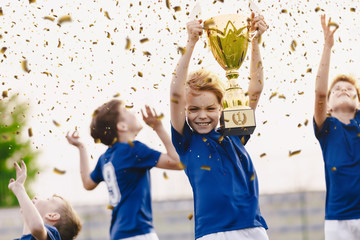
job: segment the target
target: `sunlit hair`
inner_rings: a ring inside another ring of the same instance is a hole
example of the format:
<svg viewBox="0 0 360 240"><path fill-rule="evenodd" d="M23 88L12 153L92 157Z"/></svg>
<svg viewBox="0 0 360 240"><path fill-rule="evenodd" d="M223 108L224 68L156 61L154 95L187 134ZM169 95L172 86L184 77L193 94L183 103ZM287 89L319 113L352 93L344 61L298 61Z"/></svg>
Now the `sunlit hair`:
<svg viewBox="0 0 360 240"><path fill-rule="evenodd" d="M93 114L92 119L90 126L90 132L95 142L100 142L106 145L110 146L117 142L118 135L117 130L117 124L120 119L120 106L122 105L122 101L114 99L108 102L99 107L95 110Z"/></svg>
<svg viewBox="0 0 360 240"><path fill-rule="evenodd" d="M82 227L82 224L80 218L68 201L59 196L55 195L53 195L53 197L57 197L61 199L62 200L62 204L56 210L60 215L60 219L54 225L57 229L60 235L62 240L72 240L76 238Z"/></svg>
<svg viewBox="0 0 360 240"><path fill-rule="evenodd" d="M329 99L331 92L335 84L341 81L347 82L351 84L355 87L357 94L358 99L360 102L360 91L355 79L353 77L346 75L340 75L336 77L331 84L329 89L327 98Z"/></svg>
<svg viewBox="0 0 360 240"><path fill-rule="evenodd" d="M208 71L201 69L190 74L186 83L187 91L189 94L189 90L200 91L209 91L215 94L216 97L219 104L220 104L221 106L224 93L224 87L222 83L218 77L214 74Z"/></svg>

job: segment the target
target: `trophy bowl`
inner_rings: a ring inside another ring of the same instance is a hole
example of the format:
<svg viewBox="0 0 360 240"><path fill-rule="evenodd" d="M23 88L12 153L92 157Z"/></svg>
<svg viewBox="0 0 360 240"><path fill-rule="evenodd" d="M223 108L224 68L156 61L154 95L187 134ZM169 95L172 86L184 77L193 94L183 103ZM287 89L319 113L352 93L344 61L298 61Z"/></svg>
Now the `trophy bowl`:
<svg viewBox="0 0 360 240"><path fill-rule="evenodd" d="M214 57L220 66L225 70L228 81L222 104L224 109L220 121L222 130L224 135L244 135L251 134L255 128L255 120L254 111L249 106L248 98L245 93L239 85L237 79L239 75L238 70L244 61L245 59L249 43L251 39L250 26L250 19L240 14L227 14L213 17L204 22L204 28L207 35L208 45Z"/></svg>

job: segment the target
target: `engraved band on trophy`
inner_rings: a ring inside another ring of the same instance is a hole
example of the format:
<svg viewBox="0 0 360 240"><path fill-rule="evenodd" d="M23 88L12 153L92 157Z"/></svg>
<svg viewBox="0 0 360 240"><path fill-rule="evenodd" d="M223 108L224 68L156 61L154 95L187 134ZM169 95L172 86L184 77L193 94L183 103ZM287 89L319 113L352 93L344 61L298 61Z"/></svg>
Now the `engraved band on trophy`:
<svg viewBox="0 0 360 240"><path fill-rule="evenodd" d="M207 34L208 44L216 60L222 68L226 71L226 75L228 82L223 100L223 112L220 119L220 123L223 135L227 136L236 135L247 135L253 133L256 126L254 111L250 108L248 99L243 90L238 84L237 79L239 75L238 70L244 61L248 48L250 33L250 25L247 17L237 14L229 14L212 17L204 22L204 28Z"/></svg>

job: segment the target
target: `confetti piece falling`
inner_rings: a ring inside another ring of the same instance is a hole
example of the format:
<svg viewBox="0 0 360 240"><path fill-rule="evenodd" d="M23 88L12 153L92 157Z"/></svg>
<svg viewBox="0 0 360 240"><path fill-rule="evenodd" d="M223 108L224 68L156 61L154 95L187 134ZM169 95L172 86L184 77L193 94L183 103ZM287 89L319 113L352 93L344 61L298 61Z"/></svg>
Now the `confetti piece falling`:
<svg viewBox="0 0 360 240"><path fill-rule="evenodd" d="M204 170L210 171L211 169L211 167L203 165L202 167L201 165L201 169Z"/></svg>
<svg viewBox="0 0 360 240"><path fill-rule="evenodd" d="M179 53L180 51L181 55L184 55L186 53L186 49L182 47L178 47L177 49Z"/></svg>
<svg viewBox="0 0 360 240"><path fill-rule="evenodd" d="M28 128L28 136L31 137L33 136L32 128Z"/></svg>
<svg viewBox="0 0 360 240"><path fill-rule="evenodd" d="M29 73L30 71L28 68L27 64L27 60L23 60L21 63L22 68L25 72Z"/></svg>
<svg viewBox="0 0 360 240"><path fill-rule="evenodd" d="M125 108L127 109L131 109L135 106L133 105L125 105Z"/></svg>
<svg viewBox="0 0 360 240"><path fill-rule="evenodd" d="M46 17L42 17L46 20L54 21L56 19L54 17L48 16L44 16Z"/></svg>
<svg viewBox="0 0 360 240"><path fill-rule="evenodd" d="M292 152L290 150L289 153L289 157L291 157L297 155L301 153L301 150L297 150Z"/></svg>
<svg viewBox="0 0 360 240"><path fill-rule="evenodd" d="M173 8L175 12L181 11L181 7L180 6L176 6Z"/></svg>
<svg viewBox="0 0 360 240"><path fill-rule="evenodd" d="M97 143L101 143L101 140L97 138L98 139L94 139L94 142Z"/></svg>
<svg viewBox="0 0 360 240"><path fill-rule="evenodd" d="M107 19L111 20L111 19L108 12L106 11L104 11L104 14Z"/></svg>
<svg viewBox="0 0 360 240"><path fill-rule="evenodd" d="M207 140L207 138L203 137L202 139L205 143Z"/></svg>
<svg viewBox="0 0 360 240"><path fill-rule="evenodd" d="M162 113L155 118L160 121L164 118L164 114Z"/></svg>
<svg viewBox="0 0 360 240"><path fill-rule="evenodd" d="M166 0L166 6L169 10L170 8L170 0Z"/></svg>
<svg viewBox="0 0 360 240"><path fill-rule="evenodd" d="M254 172L251 176L250 181L254 181L255 177L255 176Z"/></svg>
<svg viewBox="0 0 360 240"><path fill-rule="evenodd" d="M3 12L2 8L0 6L0 16L3 16L4 15Z"/></svg>
<svg viewBox="0 0 360 240"><path fill-rule="evenodd" d="M114 206L110 205L107 205L107 209L112 210L114 209Z"/></svg>
<svg viewBox="0 0 360 240"><path fill-rule="evenodd" d="M270 95L269 100L270 100L278 94L277 92L274 92Z"/></svg>
<svg viewBox="0 0 360 240"><path fill-rule="evenodd" d="M351 13L352 12L355 12L357 10L354 8L350 8Z"/></svg>
<svg viewBox="0 0 360 240"><path fill-rule="evenodd" d="M128 50L131 48L131 40L128 38L126 38L126 44L125 49Z"/></svg>
<svg viewBox="0 0 360 240"><path fill-rule="evenodd" d="M260 158L267 156L266 155L266 153L262 153L260 156Z"/></svg>
<svg viewBox="0 0 360 240"><path fill-rule="evenodd" d="M115 98L120 96L120 93L116 93L113 97Z"/></svg>
<svg viewBox="0 0 360 240"><path fill-rule="evenodd" d="M134 143L130 140L129 139L128 144L132 147L134 147Z"/></svg>
<svg viewBox="0 0 360 240"><path fill-rule="evenodd" d="M57 121L53 120L53 124L57 127L60 127L61 126Z"/></svg>
<svg viewBox="0 0 360 240"><path fill-rule="evenodd" d="M166 172L163 172L163 175L164 179L168 180L168 177Z"/></svg>
<svg viewBox="0 0 360 240"><path fill-rule="evenodd" d="M187 220L192 220L193 216L194 215L190 213L187 218L189 219Z"/></svg>
<svg viewBox="0 0 360 240"><path fill-rule="evenodd" d="M8 91L4 90L2 93L2 97L4 98L8 97Z"/></svg>
<svg viewBox="0 0 360 240"><path fill-rule="evenodd" d="M144 38L140 40L140 44L141 42L142 44L148 42L150 40L148 38Z"/></svg>
<svg viewBox="0 0 360 240"><path fill-rule="evenodd" d="M36 0L29 0L29 2L30 4L35 3L36 3Z"/></svg>
<svg viewBox="0 0 360 240"><path fill-rule="evenodd" d="M337 169L338 168L335 167L331 168L331 171L336 171Z"/></svg>
<svg viewBox="0 0 360 240"><path fill-rule="evenodd" d="M141 77L143 77L143 73L142 72L138 72L138 76Z"/></svg>
<svg viewBox="0 0 360 240"><path fill-rule="evenodd" d="M223 142L224 136L220 136L218 140L221 144L222 140Z"/></svg>
<svg viewBox="0 0 360 240"><path fill-rule="evenodd" d="M181 161L179 164L180 169L185 169L186 167Z"/></svg>
<svg viewBox="0 0 360 240"><path fill-rule="evenodd" d="M66 171L64 170L59 170L58 168L54 168L53 171L56 175L57 174L62 175L66 173Z"/></svg>
<svg viewBox="0 0 360 240"><path fill-rule="evenodd" d="M291 50L294 51L295 51L297 46L297 42L294 40L293 39L290 45Z"/></svg>
<svg viewBox="0 0 360 240"><path fill-rule="evenodd" d="M71 22L72 20L71 16L69 15L64 15L66 16L62 16L58 21L59 26L60 25L66 22Z"/></svg>
<svg viewBox="0 0 360 240"><path fill-rule="evenodd" d="M330 27L331 26L335 26L333 27L337 28L340 26L338 24L334 22L330 22L328 25Z"/></svg>
<svg viewBox="0 0 360 240"><path fill-rule="evenodd" d="M170 101L176 104L178 104L179 103L177 99L173 98L169 99L172 100Z"/></svg>
<svg viewBox="0 0 360 240"><path fill-rule="evenodd" d="M0 51L3 55L7 49L7 47L2 47Z"/></svg>

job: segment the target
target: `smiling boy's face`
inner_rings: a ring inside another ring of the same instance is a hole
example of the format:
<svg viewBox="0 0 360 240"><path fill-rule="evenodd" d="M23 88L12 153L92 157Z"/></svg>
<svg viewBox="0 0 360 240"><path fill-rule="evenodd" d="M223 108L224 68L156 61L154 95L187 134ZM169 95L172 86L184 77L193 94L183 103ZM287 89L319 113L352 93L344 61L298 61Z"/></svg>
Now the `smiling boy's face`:
<svg viewBox="0 0 360 240"><path fill-rule="evenodd" d="M330 94L328 100L328 108L329 112L341 110L346 111L351 110L349 111L353 111L358 108L359 108L359 100L355 86L349 82L345 81L338 81L332 88L329 94Z"/></svg>
<svg viewBox="0 0 360 240"><path fill-rule="evenodd" d="M206 134L210 132L217 127L221 113L221 107L218 101L216 96L213 92L207 91L197 91L191 90L187 92L186 99L186 115L189 123L192 128L197 132L201 134Z"/></svg>

